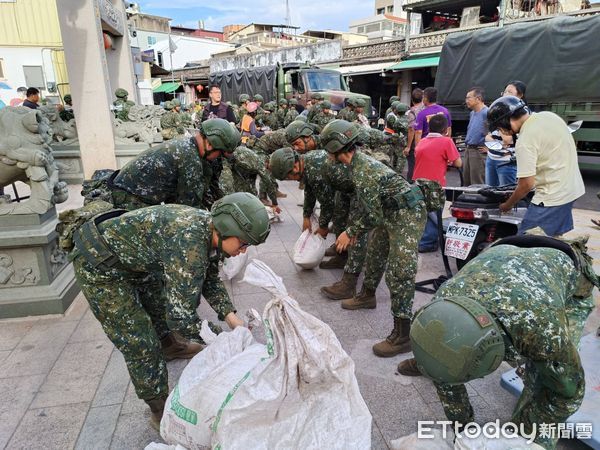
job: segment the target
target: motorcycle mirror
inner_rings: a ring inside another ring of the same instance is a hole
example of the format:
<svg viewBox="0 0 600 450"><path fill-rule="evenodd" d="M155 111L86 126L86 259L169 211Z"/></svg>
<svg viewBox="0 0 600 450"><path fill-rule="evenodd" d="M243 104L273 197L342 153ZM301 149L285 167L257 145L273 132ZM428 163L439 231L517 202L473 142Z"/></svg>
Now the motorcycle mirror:
<svg viewBox="0 0 600 450"><path fill-rule="evenodd" d="M570 133L574 133L575 132L582 126L583 120L578 120L580 121L573 122L569 124L568 125L568 126Z"/></svg>
<svg viewBox="0 0 600 450"><path fill-rule="evenodd" d="M493 141L486 141L485 144L486 147L491 150L499 151L503 149L503 147L502 142L495 140Z"/></svg>

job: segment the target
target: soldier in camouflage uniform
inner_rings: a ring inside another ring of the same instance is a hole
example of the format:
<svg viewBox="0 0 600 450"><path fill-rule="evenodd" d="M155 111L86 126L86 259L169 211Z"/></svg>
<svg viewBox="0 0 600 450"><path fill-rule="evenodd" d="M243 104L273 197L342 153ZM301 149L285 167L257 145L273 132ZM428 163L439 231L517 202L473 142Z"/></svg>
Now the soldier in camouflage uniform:
<svg viewBox="0 0 600 450"><path fill-rule="evenodd" d="M297 118L299 114L296 108L296 106L298 103L296 99L290 99L289 102L289 106L285 116L284 123L284 127L286 127L291 123Z"/></svg>
<svg viewBox="0 0 600 450"><path fill-rule="evenodd" d="M240 143L241 135L233 126L223 119L210 119L199 125L199 134L189 139L178 139L144 151L108 179L98 181L88 190L109 190L113 205L117 208L130 210L163 203L177 203L195 207L208 209L221 194L215 188L218 182L218 176L211 162L217 160L224 153L231 153ZM87 202L95 198L86 198ZM82 192L84 196L89 192Z"/></svg>
<svg viewBox="0 0 600 450"><path fill-rule="evenodd" d="M241 123L245 114L247 113L247 104L248 104L250 100L250 96L247 94L240 94L239 97L239 105L237 111L237 116L236 116L238 128L241 127Z"/></svg>
<svg viewBox="0 0 600 450"><path fill-rule="evenodd" d="M316 125L318 130L322 130L324 126L336 118L331 112L331 102L324 100L320 105L320 111L314 115L312 122Z"/></svg>
<svg viewBox="0 0 600 450"><path fill-rule="evenodd" d="M600 284L595 274L583 240L567 242L541 236L517 236L502 240L466 265L459 273L442 285L429 304L415 314L410 337L415 359L404 362L399 369L419 370L433 380L448 419L464 425L475 419L464 382L492 373L503 359L515 365L525 361L524 388L510 420L517 425L522 424L526 433L531 434L537 425L536 443L547 449L555 449L558 437L541 436L539 425L563 423L578 410L584 395L584 374L577 348L584 324L594 306L592 288Z"/></svg>
<svg viewBox="0 0 600 450"><path fill-rule="evenodd" d="M128 115L130 107L136 104L132 101L128 100L128 93L124 88L119 88L115 90L115 95L116 99L113 103L115 110L115 117L124 121L129 121Z"/></svg>
<svg viewBox="0 0 600 450"><path fill-rule="evenodd" d="M263 121L265 113L265 111L263 107L264 101L264 100L263 96L259 94L255 94L253 97L253 101L258 105L257 112L255 119L257 126L261 128L265 126L264 122Z"/></svg>
<svg viewBox="0 0 600 450"><path fill-rule="evenodd" d="M408 105L400 102L394 102L392 105L392 111L386 117L386 124L384 132L391 138L388 140L389 150L389 154L392 161L392 166L397 173L402 173L406 162L406 157L403 151L406 144L406 137L408 133L408 118L405 113L409 110Z"/></svg>
<svg viewBox="0 0 600 450"><path fill-rule="evenodd" d="M239 318L218 273L218 264L222 252L233 257L244 251L248 245L257 245L265 241L269 233L269 220L263 205L252 194L238 193L223 198L213 206L212 213L183 205L159 205L124 213L117 210L102 214L87 222L74 234L75 248L71 255L77 280L90 305L91 311L100 322L105 333L123 355L138 397L148 404L152 412L151 424L158 430L168 394L167 370L164 356L165 336L158 335L153 326L157 311L148 306L148 297L153 296L164 301L160 309L171 329L188 339L199 340L200 325L196 310L202 295L223 321L233 328L244 324Z"/></svg>
<svg viewBox="0 0 600 450"><path fill-rule="evenodd" d="M392 167L390 154L391 148L389 145L389 138L380 130L372 128L366 128L355 124L359 133L359 137L356 144L360 146L360 150L367 155L383 163L388 167Z"/></svg>
<svg viewBox="0 0 600 450"><path fill-rule="evenodd" d="M322 94L317 92L312 94L311 95L311 105L308 109L307 116L307 120L309 123L313 123L315 115L320 111L320 104L324 99Z"/></svg>
<svg viewBox="0 0 600 450"><path fill-rule="evenodd" d="M288 143L296 152L303 153L320 148L320 138L317 129L315 125L300 120L296 120L286 127L285 134Z"/></svg>
<svg viewBox="0 0 600 450"><path fill-rule="evenodd" d="M288 103L287 99L282 99L278 101L279 106L276 112L277 122L277 127L278 129L285 128L285 121L286 115L288 111Z"/></svg>
<svg viewBox="0 0 600 450"><path fill-rule="evenodd" d="M264 107L264 115L262 119L264 125L268 127L273 131L279 130L278 122L277 121L276 106L274 102L267 102Z"/></svg>
<svg viewBox="0 0 600 450"><path fill-rule="evenodd" d="M342 301L342 308L347 309L376 308L375 291L384 273L390 293L394 327L387 339L373 346L374 353L379 356L393 356L410 350L409 335L417 265L417 247L425 225L426 210L421 189L412 186L402 177L383 164L357 151L355 146L359 136L357 128L351 123L336 119L326 126L321 136L323 146L330 154L331 159L351 167L352 179L359 208L358 215L336 241L338 251L343 251L356 242L357 237L372 230L372 235L368 247L365 278L361 292L353 298Z"/></svg>
<svg viewBox="0 0 600 450"><path fill-rule="evenodd" d="M272 175L266 168L266 156L257 154L257 153L243 146L238 146L231 156L223 160L223 169L219 181L220 188L224 195L239 192L247 192L257 196L256 183L256 178L260 176L260 181L266 195L270 198L272 209L277 213L282 212L278 206L277 195L277 184Z"/></svg>
<svg viewBox="0 0 600 450"><path fill-rule="evenodd" d="M400 97L396 96L391 96L389 99L389 106L386 111L384 117L388 117L387 116L391 111L392 113L392 104L395 102L400 100Z"/></svg>
<svg viewBox="0 0 600 450"><path fill-rule="evenodd" d="M336 118L341 120L345 120L349 122L353 122L357 120L357 115L354 110L355 106L356 99L351 97L346 100L346 106L341 110L339 112Z"/></svg>
<svg viewBox="0 0 600 450"><path fill-rule="evenodd" d="M184 134L185 130L183 125L182 118L180 114L174 110L175 107L172 101L167 101L164 106L165 110L167 110L167 113L163 114L160 119L161 128L161 132L163 139L170 140L180 136Z"/></svg>

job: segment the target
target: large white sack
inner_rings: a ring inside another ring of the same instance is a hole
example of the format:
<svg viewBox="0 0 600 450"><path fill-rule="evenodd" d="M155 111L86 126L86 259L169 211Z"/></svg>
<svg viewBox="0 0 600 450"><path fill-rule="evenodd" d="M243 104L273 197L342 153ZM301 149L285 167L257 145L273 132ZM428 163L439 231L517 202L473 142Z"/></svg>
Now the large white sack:
<svg viewBox="0 0 600 450"><path fill-rule="evenodd" d="M252 260L247 266L244 281L264 288L275 296L264 308L263 319L267 342L266 346L256 343L247 329L239 327L231 332L221 333L213 343L195 357L185 369L176 387L169 397L161 425L161 435L168 444L178 443L190 449L206 446L225 449L369 449L371 442L371 415L360 394L354 372L354 363L344 351L332 330L320 320L301 310L297 302L288 297L281 280L262 261Z"/></svg>
<svg viewBox="0 0 600 450"><path fill-rule="evenodd" d="M327 249L327 245L325 239L313 232L318 228L318 221L314 215L311 218L311 230L307 230L303 231L294 246L293 253L293 262L304 269L311 269L317 266L322 260Z"/></svg>
<svg viewBox="0 0 600 450"><path fill-rule="evenodd" d="M474 439L461 434L462 435L454 440L454 433L450 430L444 439L441 429L434 429L429 433L433 434L433 438L429 439L421 438L419 440L417 432L389 442L391 450L542 450L544 448L534 443L529 444L525 438L519 436L511 438L506 437L492 438L486 437L482 434Z"/></svg>
<svg viewBox="0 0 600 450"><path fill-rule="evenodd" d="M223 275L224 280L230 280L243 270L248 260L248 255L246 251L234 257L229 257L224 259L222 267Z"/></svg>

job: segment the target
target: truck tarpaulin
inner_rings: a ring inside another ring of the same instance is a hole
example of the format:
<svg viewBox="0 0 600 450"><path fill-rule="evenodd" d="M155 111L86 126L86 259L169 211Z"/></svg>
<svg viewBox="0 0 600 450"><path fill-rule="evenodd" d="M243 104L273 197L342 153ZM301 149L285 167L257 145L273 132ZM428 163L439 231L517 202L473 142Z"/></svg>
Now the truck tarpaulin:
<svg viewBox="0 0 600 450"><path fill-rule="evenodd" d="M239 94L246 93L251 96L261 94L264 98L265 102L276 100L276 86L277 66L267 66L249 69L237 69L214 73L209 76L210 84L215 84L220 86L223 100L237 103Z"/></svg>
<svg viewBox="0 0 600 450"><path fill-rule="evenodd" d="M520 80L527 85L526 98L529 103L572 102L591 102L600 100L600 16L576 17L565 16L543 21L514 24L501 28L485 29L474 32L453 33L448 36L443 46L435 84L438 91L439 104L452 105L462 104L469 87L482 86L486 93L486 103L491 103L511 80Z"/></svg>

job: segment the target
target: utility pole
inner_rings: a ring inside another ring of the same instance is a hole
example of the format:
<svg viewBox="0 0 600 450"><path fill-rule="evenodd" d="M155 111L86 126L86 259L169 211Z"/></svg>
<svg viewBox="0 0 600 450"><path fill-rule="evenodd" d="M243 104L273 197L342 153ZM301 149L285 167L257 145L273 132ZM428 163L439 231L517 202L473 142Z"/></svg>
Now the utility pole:
<svg viewBox="0 0 600 450"><path fill-rule="evenodd" d="M287 27L289 27L291 23L290 11L289 4L289 0L286 0L286 13L285 22Z"/></svg>

